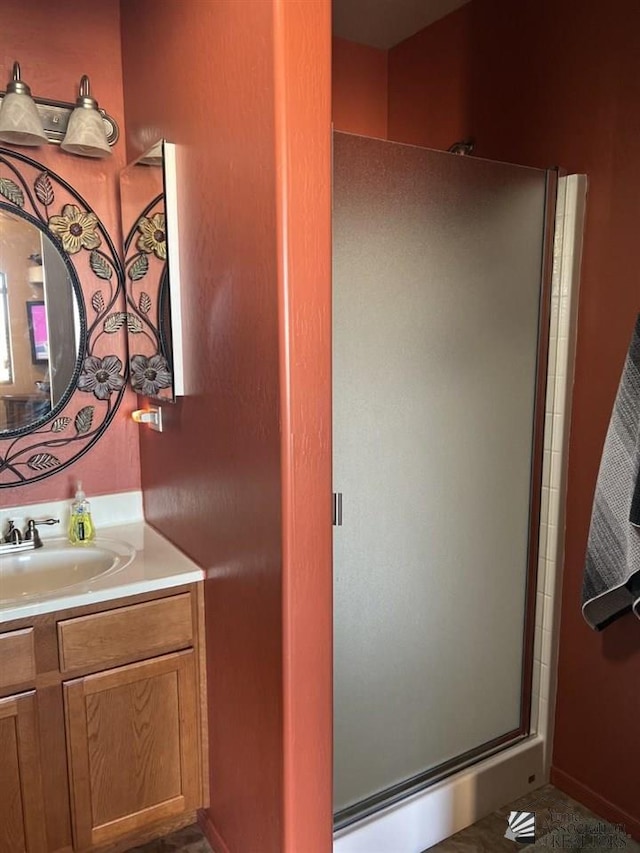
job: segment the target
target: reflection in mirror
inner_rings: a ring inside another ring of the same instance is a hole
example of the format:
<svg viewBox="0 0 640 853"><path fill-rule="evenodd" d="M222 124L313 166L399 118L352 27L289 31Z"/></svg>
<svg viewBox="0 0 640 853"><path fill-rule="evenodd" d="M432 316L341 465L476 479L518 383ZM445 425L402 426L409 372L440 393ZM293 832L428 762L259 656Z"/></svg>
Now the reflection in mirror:
<svg viewBox="0 0 640 853"><path fill-rule="evenodd" d="M127 285L128 318L127 329L129 348L131 384L136 393L170 402L183 393L181 363L179 285L177 270L177 246L169 247L170 219L175 209L174 147L161 139L140 158L129 165L121 173L121 205Z"/></svg>
<svg viewBox="0 0 640 853"><path fill-rule="evenodd" d="M31 221L11 211L0 209L0 432L18 430L41 421L61 402L69 390L79 357L80 337L80 320L77 293L69 270L59 250L45 233Z"/></svg>

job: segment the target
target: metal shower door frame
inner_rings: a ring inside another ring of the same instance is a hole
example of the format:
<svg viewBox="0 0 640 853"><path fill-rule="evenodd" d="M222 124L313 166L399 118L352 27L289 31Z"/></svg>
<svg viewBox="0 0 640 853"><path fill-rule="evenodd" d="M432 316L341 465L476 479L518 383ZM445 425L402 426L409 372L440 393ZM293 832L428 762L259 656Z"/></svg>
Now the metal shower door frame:
<svg viewBox="0 0 640 853"><path fill-rule="evenodd" d="M558 179L561 173L558 168L546 169L544 212L544 229L540 276L540 296L538 318L538 337L536 364L529 506L529 520L522 663L520 722L518 727L451 759L334 813L334 831L342 829L427 788L458 772L531 737L531 709L534 660L535 618L539 550L539 538L544 450L545 410L547 384L555 219ZM334 495L334 525L342 521L342 495Z"/></svg>

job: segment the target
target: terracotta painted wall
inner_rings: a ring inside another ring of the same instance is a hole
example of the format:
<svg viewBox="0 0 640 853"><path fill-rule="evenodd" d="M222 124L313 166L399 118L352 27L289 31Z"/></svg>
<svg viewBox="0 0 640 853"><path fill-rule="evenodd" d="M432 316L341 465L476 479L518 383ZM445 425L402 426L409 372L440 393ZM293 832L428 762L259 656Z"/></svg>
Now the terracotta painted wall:
<svg viewBox="0 0 640 853"><path fill-rule="evenodd" d="M331 70L331 8L328 0L278 0L274 5L275 18L276 144L278 232L278 276L283 548L284 838L284 853L322 853L332 848L332 761L333 593L331 505L332 476L331 421Z"/></svg>
<svg viewBox="0 0 640 853"><path fill-rule="evenodd" d="M14 59L21 63L22 74L36 96L69 101L74 101L82 73L89 74L95 96L120 125L122 136L108 161L95 161L68 155L53 146L37 149L19 149L56 172L73 185L93 207L109 231L116 245L121 242L118 194L118 175L126 160L124 128L118 0L103 0L99 3L78 3L71 0L59 0L53 9L49 0L4 0L2 7L2 45L0 49L0 75L3 85L9 79ZM76 479L82 479L86 492L91 495L132 490L140 487L140 475L137 428L129 419L128 412L134 407L135 395L127 394L109 429L94 447L77 463L37 484L0 490L0 507L63 498L73 495Z"/></svg>
<svg viewBox="0 0 640 853"><path fill-rule="evenodd" d="M466 102L467 112L461 128L477 137L477 155L540 167L560 164L572 172L587 172L589 182L569 463L567 532L560 642L559 684L552 779L557 785L613 821L621 821L640 838L640 742L637 725L640 713L640 631L637 620L628 615L598 635L588 628L580 613L580 592L591 505L603 442L624 358L640 302L640 148L640 80L636 68L640 47L640 4L635 0L622 0L604 7L598 0L484 0L475 0L460 13L467 16L464 59L454 56L461 43L455 34L449 51L454 67L467 67L467 89L457 103ZM406 50L412 64L402 70L402 76L427 79L437 72L428 55ZM434 144L422 135L427 122L422 117L411 130L411 114L401 117L390 109L391 126L404 126L403 139ZM446 103L427 117L435 128L449 126Z"/></svg>
<svg viewBox="0 0 640 853"><path fill-rule="evenodd" d="M334 36L332 40L332 118L336 130L382 138L387 138L387 66L388 52Z"/></svg>
<svg viewBox="0 0 640 853"><path fill-rule="evenodd" d="M389 50L388 69L388 135L391 139L446 151L453 143L471 135L470 77L471 73L471 21L470 6L466 5L439 20Z"/></svg>
<svg viewBox="0 0 640 853"><path fill-rule="evenodd" d="M331 849L331 671L330 424L330 205L330 6L328 0L215 0L127 0L121 4L126 113L131 156L162 133L178 145L182 283L187 330L186 353L187 396L174 407L165 433L141 432L142 479L146 518L205 569L211 803L203 822L217 849L241 853L310 853Z"/></svg>

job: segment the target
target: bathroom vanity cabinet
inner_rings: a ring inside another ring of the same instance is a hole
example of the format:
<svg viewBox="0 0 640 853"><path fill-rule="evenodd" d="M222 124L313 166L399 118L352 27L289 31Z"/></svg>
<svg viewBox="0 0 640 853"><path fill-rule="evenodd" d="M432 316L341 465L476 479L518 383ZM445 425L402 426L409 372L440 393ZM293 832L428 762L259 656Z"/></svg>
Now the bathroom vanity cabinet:
<svg viewBox="0 0 640 853"><path fill-rule="evenodd" d="M204 615L201 583L39 616L0 625L0 853L51 853L61 851L123 850L149 838L194 820L196 810L207 803L207 791L204 742L206 731L204 667Z"/></svg>
<svg viewBox="0 0 640 853"><path fill-rule="evenodd" d="M45 832L37 717L36 712L35 693L31 691L0 699L0 851L47 851Z"/></svg>

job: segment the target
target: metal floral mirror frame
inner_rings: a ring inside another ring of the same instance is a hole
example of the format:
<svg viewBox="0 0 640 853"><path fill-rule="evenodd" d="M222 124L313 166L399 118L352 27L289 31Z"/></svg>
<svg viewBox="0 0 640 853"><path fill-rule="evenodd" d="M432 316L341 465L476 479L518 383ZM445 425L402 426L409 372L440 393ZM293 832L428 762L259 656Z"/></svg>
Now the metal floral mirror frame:
<svg viewBox="0 0 640 853"><path fill-rule="evenodd" d="M177 190L175 164L175 145L160 139L152 148L122 171L120 180L122 225L124 237L127 309L130 320L127 325L130 384L136 393L163 402L172 402L184 393L182 361L182 335L177 236Z"/></svg>
<svg viewBox="0 0 640 853"><path fill-rule="evenodd" d="M123 266L109 235L95 213L77 191L59 176L36 161L16 152L0 148L0 212L7 222L20 221L37 230L53 264L65 271L71 295L73 322L62 323L54 316L57 299L30 300L32 305L42 305L44 329L49 322L50 339L56 331L62 343L66 334L75 341L67 372L57 395L44 400L45 405L16 421L6 418L0 432L0 487L12 487L44 479L74 462L91 448L106 430L120 403L126 387L126 326L134 321L125 310ZM6 275L0 270L6 282L0 314L4 327L8 363L19 342L12 349L9 311L12 301L24 301L23 287L39 276ZM42 361L48 362L48 377L35 382L38 391L46 393L54 383L55 365L46 341L40 342ZM19 395L2 394L12 376L8 368L0 385L0 408L15 404ZM0 267L9 265L11 243L5 241L0 248ZM32 261L37 268L37 255L31 255ZM31 327L32 345L35 331ZM35 394L21 395L31 399Z"/></svg>

